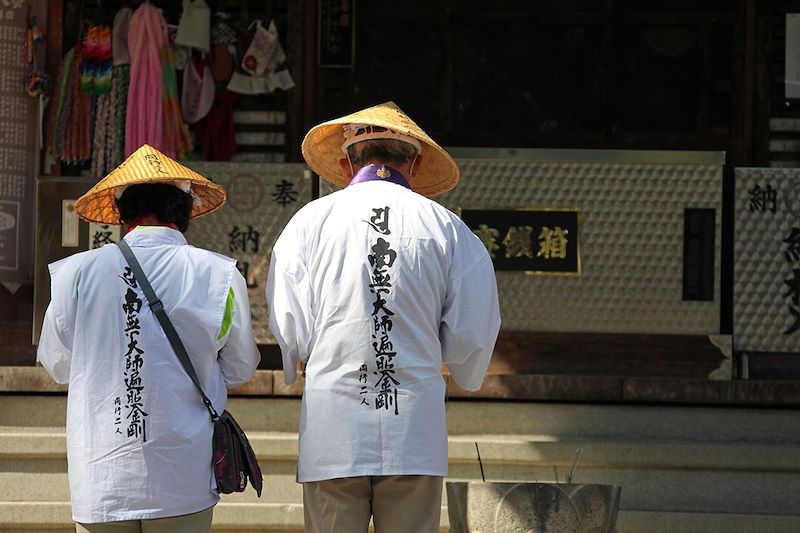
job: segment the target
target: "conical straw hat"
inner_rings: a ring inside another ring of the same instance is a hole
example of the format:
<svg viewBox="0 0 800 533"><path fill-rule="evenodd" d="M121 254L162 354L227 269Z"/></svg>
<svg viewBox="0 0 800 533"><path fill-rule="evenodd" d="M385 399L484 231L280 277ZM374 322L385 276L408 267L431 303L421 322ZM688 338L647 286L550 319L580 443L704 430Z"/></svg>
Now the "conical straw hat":
<svg viewBox="0 0 800 533"><path fill-rule="evenodd" d="M140 184L157 183L189 182L194 201L190 217L195 218L212 212L225 204L226 194L224 189L201 175L175 161L149 145L144 144L115 169L85 194L76 200L75 209L79 216L87 221L105 224L119 224L119 214L116 204L116 188Z"/></svg>
<svg viewBox="0 0 800 533"><path fill-rule="evenodd" d="M308 132L302 143L302 153L309 167L322 178L341 187L348 185L348 179L343 175L339 162L345 155L341 148L345 140L343 126L349 124L358 124L382 127L418 140L422 144L421 162L416 175L408 178L413 190L425 196L433 196L449 191L457 185L460 174L458 166L451 156L435 142L393 102L388 102L362 110L352 114L317 125Z"/></svg>

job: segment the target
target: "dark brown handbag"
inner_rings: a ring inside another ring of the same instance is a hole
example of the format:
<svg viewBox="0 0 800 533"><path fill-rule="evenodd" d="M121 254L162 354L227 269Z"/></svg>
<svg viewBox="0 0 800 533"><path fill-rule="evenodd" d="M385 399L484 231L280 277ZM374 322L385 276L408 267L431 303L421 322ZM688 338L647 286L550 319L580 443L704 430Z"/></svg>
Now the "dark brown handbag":
<svg viewBox="0 0 800 533"><path fill-rule="evenodd" d="M162 327L184 369L200 393L214 425L212 444L213 456L213 466L218 492L223 493L241 492L245 490L248 478L260 498L262 490L262 473L254 452L244 432L229 412L225 410L220 417L202 389L190 359L178 334L163 308L163 304L157 297L135 256L127 243L123 239L117 244L147 298L149 305Z"/></svg>

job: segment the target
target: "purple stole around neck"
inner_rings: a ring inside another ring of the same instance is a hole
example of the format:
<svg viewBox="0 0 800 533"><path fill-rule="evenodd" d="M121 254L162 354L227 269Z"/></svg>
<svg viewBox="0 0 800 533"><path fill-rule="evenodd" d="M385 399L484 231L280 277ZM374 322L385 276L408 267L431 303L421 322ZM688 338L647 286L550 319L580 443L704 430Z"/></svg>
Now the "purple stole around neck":
<svg viewBox="0 0 800 533"><path fill-rule="evenodd" d="M370 164L360 169L350 181L349 185L371 181L388 181L402 186L411 189L410 184L399 171L387 165L379 164Z"/></svg>

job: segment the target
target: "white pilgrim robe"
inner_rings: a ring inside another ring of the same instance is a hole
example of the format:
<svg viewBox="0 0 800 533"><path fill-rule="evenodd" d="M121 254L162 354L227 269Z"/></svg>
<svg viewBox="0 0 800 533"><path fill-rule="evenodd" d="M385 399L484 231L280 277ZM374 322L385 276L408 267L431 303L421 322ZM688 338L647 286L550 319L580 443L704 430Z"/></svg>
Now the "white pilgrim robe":
<svg viewBox="0 0 800 533"><path fill-rule="evenodd" d="M369 181L356 184L307 204L290 220L273 248L267 290L271 329L281 348L286 383L295 382L297 363L306 363L300 425L297 481L308 482L344 477L394 475L447 475L447 435L445 415L445 384L440 370L445 363L457 384L470 391L481 387L500 326L499 306L493 265L484 245L458 217L444 207L400 185L391 182Z"/></svg>
<svg viewBox="0 0 800 533"><path fill-rule="evenodd" d="M216 504L219 499L212 470L212 423L202 398L178 360L140 288L131 288L126 263L117 246L109 245L78 254L51 264L51 301L46 313L38 350L38 360L58 383L68 383L67 430L68 472L74 521L88 523L169 517L198 512ZM165 227L138 227L125 236L184 344L206 395L220 414L227 400L226 387L241 384L251 379L260 358L253 336L246 284L233 259L188 245L181 232ZM232 287L234 302L231 325L220 338L229 292Z"/></svg>

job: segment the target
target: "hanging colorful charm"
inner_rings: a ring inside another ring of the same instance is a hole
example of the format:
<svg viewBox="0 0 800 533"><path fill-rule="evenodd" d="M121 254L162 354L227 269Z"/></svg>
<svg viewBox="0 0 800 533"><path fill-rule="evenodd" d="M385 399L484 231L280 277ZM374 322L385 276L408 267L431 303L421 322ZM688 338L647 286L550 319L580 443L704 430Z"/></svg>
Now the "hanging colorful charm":
<svg viewBox="0 0 800 533"><path fill-rule="evenodd" d="M112 61L111 32L109 27L104 25L96 25L89 28L82 44L84 63L81 70L81 90L90 93L94 96L98 96L111 90Z"/></svg>
<svg viewBox="0 0 800 533"><path fill-rule="evenodd" d="M28 95L32 97L37 97L46 93L49 87L49 78L47 74L38 70L33 70L28 75L24 84Z"/></svg>

